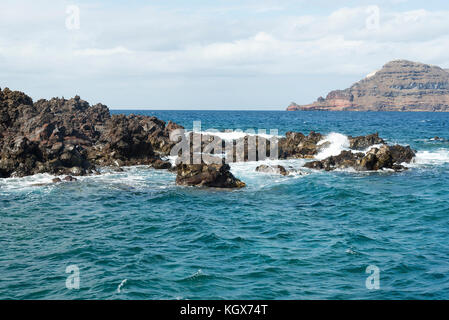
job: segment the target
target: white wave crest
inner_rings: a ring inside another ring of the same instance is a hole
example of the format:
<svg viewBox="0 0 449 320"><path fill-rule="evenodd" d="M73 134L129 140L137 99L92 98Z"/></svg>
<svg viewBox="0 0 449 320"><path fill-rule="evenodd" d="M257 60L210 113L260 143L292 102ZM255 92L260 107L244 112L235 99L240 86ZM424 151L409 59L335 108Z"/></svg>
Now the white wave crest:
<svg viewBox="0 0 449 320"><path fill-rule="evenodd" d="M329 144L328 146L324 148L321 152L319 152L315 158L319 160L322 160L328 157L333 156L339 155L343 150L348 150L350 145L349 140L347 136L339 133L332 132L319 142L318 145Z"/></svg>
<svg viewBox="0 0 449 320"><path fill-rule="evenodd" d="M442 149L444 148L433 151L418 151L414 160L414 164L419 165L439 165L447 163L449 163L449 150L445 149Z"/></svg>
<svg viewBox="0 0 449 320"><path fill-rule="evenodd" d="M117 289L117 293L121 293L121 290L126 283L127 281L127 279L124 279L119 285Z"/></svg>
<svg viewBox="0 0 449 320"><path fill-rule="evenodd" d="M0 191L19 191L27 189L33 190L43 188L55 188L66 185L75 185L78 183L98 184L109 187L126 188L138 190L145 190L149 187L159 189L166 189L176 186L173 178L173 174L164 170L156 170L148 168L148 166L131 166L127 167L121 167L122 171L116 171L116 168L101 168L99 175L76 176L77 183L71 182L53 183L51 179L58 178L63 179L65 175L37 174L19 178L0 178Z"/></svg>

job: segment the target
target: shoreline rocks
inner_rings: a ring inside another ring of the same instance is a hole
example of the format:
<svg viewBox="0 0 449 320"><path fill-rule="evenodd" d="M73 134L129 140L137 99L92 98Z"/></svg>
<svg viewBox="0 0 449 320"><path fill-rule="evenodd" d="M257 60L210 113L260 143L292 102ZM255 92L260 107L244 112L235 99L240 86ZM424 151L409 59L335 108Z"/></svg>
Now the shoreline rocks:
<svg viewBox="0 0 449 320"><path fill-rule="evenodd" d="M77 96L68 100L62 98L42 99L35 102L24 93L0 88L0 178L19 177L41 173L67 176L65 181L77 181L71 176L80 176L90 174L99 174L97 167L113 167L120 171L121 166L145 165L155 169L169 170L177 173L176 182L181 185L193 185L223 188L240 188L246 186L243 182L233 176L226 162L262 161L269 158L288 159L313 159L332 142L323 142L325 136L312 130L307 136L299 132L287 132L285 137L275 137L271 139L256 135L247 135L233 140L230 144L212 133L193 133L183 136L188 143L187 148L190 152L189 158L179 157L175 166L165 159L177 143L169 138L175 131L184 127L170 121L165 122L155 117L138 115L111 115L108 108L101 104L91 105ZM409 147L395 146L387 146L384 140L376 133L366 136L348 137L350 148L354 151L360 151L376 145L383 145L379 148L372 148L367 154L348 151L343 151L340 155L306 163L305 168L329 170L340 168L352 167L360 171L374 170L385 168L403 171L402 162L410 162L415 155ZM284 167L260 165L256 170L260 172L266 172L287 175L291 172ZM189 164L199 153L202 159L199 164ZM278 154L270 155L274 149ZM219 155L215 155L215 150L219 150Z"/></svg>
<svg viewBox="0 0 449 320"><path fill-rule="evenodd" d="M161 156L168 155L174 143L170 139L170 133L174 130L182 127L172 122L167 123L154 117L131 115L111 115L108 108L101 104L91 106L78 96L68 100L62 98L42 99L35 102L24 93L0 88L0 177L21 177L41 173L49 173L57 175L84 175L97 173L96 166L149 165L159 160ZM165 163L162 168L168 167Z"/></svg>

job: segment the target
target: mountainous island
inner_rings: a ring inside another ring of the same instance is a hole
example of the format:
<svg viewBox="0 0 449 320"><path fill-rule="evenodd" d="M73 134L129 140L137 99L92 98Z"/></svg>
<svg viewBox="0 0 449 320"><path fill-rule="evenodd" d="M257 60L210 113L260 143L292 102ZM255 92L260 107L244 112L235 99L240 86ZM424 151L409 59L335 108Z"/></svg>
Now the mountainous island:
<svg viewBox="0 0 449 320"><path fill-rule="evenodd" d="M404 60L395 60L386 64L379 70L370 74L347 89L331 91L325 98L320 97L313 103L306 105L298 105L293 102L286 110L291 111L301 110L306 111L402 111L425 112L449 112L449 71L436 66Z"/></svg>

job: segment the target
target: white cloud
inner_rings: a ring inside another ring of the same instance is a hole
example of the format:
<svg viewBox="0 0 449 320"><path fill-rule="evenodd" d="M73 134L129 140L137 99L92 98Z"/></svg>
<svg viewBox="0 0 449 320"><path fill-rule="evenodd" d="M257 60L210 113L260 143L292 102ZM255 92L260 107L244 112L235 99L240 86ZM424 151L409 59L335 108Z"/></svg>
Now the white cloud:
<svg viewBox="0 0 449 320"><path fill-rule="evenodd" d="M116 47L107 49L91 48L79 50L74 50L74 55L87 56L108 56L122 54L130 54L133 52L122 46L118 46Z"/></svg>
<svg viewBox="0 0 449 320"><path fill-rule="evenodd" d="M234 88L235 78L248 84L256 77L270 83L276 79L279 87L263 90L283 91L294 76L298 84L298 95L304 95L304 102L326 93L319 83L309 82L310 75L318 74L335 79L336 87L340 86L339 79L350 76L355 81L392 59L403 58L440 65L447 68L449 64L448 12L424 10L395 11L380 6L379 28L373 29L367 28L366 21L370 14L370 6L345 7L326 14L307 13L294 15L283 10L288 3L277 4L252 2L232 7L206 7L198 12L157 6L143 6L131 8L102 4L80 6L81 30L66 30L65 25L65 3L20 1L0 3L0 86L16 83L18 88L44 93L57 89L65 93L75 86L80 91L89 93L97 101L106 100L123 104L115 90L98 89L98 95L90 93L102 83L113 88L122 86L125 79L128 85L146 92L157 92L150 94L143 93L141 100L160 105L185 103L194 104L201 99L201 85L210 86L214 80L221 89L230 91L243 101L250 100L244 86ZM260 105L279 101L275 93L272 98L251 102ZM39 83L29 77L34 74L44 75ZM238 10L247 14L247 18L234 15ZM161 85L166 86L166 91L157 91ZM168 92L167 98L161 95Z"/></svg>

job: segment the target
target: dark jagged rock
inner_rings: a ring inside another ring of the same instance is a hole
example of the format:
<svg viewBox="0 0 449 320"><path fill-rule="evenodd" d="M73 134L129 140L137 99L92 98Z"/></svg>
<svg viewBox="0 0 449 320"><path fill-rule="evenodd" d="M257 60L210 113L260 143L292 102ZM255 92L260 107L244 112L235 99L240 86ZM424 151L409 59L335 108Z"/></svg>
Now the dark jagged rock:
<svg viewBox="0 0 449 320"><path fill-rule="evenodd" d="M60 183L63 181L59 178L53 178L52 181L52 183Z"/></svg>
<svg viewBox="0 0 449 320"><path fill-rule="evenodd" d="M350 151L344 150L340 154L336 156L332 156L322 160L309 162L304 165L304 167L312 169L323 170L330 171L331 170L347 168L351 167L355 167L357 160L362 158L364 154L362 153L354 153Z"/></svg>
<svg viewBox="0 0 449 320"><path fill-rule="evenodd" d="M71 176L65 176L63 180L68 182L72 182L77 181L77 179Z"/></svg>
<svg viewBox="0 0 449 320"><path fill-rule="evenodd" d="M46 172L59 175L84 175L96 172L96 166L115 166L149 164L159 159L161 155L167 155L174 144L170 139L170 132L182 127L172 122L167 123L154 117L140 116L110 115L108 108L104 105L99 104L92 106L78 96L68 100L56 98L48 100L40 100L34 103L31 98L23 93L6 88L0 91L0 177L23 176Z"/></svg>
<svg viewBox="0 0 449 320"><path fill-rule="evenodd" d="M307 168L330 171L336 169L353 168L358 171L373 171L383 169L392 169L396 171L404 170L407 168L401 165L403 163L410 163L415 155L415 152L408 146L406 147L398 145L392 146L384 145L379 148L373 148L366 153L354 153L350 151L343 151L337 156L332 156L320 161L314 161L304 164Z"/></svg>
<svg viewBox="0 0 449 320"><path fill-rule="evenodd" d="M409 146L393 145L395 146L389 146L389 151L391 154L393 163L399 164L404 163L410 163L411 161L416 155L415 151Z"/></svg>
<svg viewBox="0 0 449 320"><path fill-rule="evenodd" d="M230 170L230 166L227 164L207 164L204 163L200 164L179 164L177 167L177 173L176 182L178 185L199 186L222 188L241 188L246 186L245 183L234 177Z"/></svg>
<svg viewBox="0 0 449 320"><path fill-rule="evenodd" d="M256 168L256 171L265 173L278 174L285 176L287 176L289 173L283 166L279 165L270 166L266 165L261 165Z"/></svg>
<svg viewBox="0 0 449 320"><path fill-rule="evenodd" d="M279 159L298 158L313 158L313 156L317 154L322 146L318 146L318 142L322 140L323 136L320 134L313 131L307 136L298 132L287 132L285 138L281 138L278 140L279 154Z"/></svg>
<svg viewBox="0 0 449 320"><path fill-rule="evenodd" d="M118 115L114 115L105 125L97 144L90 152L89 157L94 162L103 165L123 165L148 164L154 156L154 152L153 147L148 138L148 131L144 130L145 120L143 117Z"/></svg>
<svg viewBox="0 0 449 320"><path fill-rule="evenodd" d="M350 136L348 137L350 144L350 149L357 150L364 150L371 146L381 144L385 144L385 141L381 138L379 137L378 133L370 134L372 135L354 137Z"/></svg>

